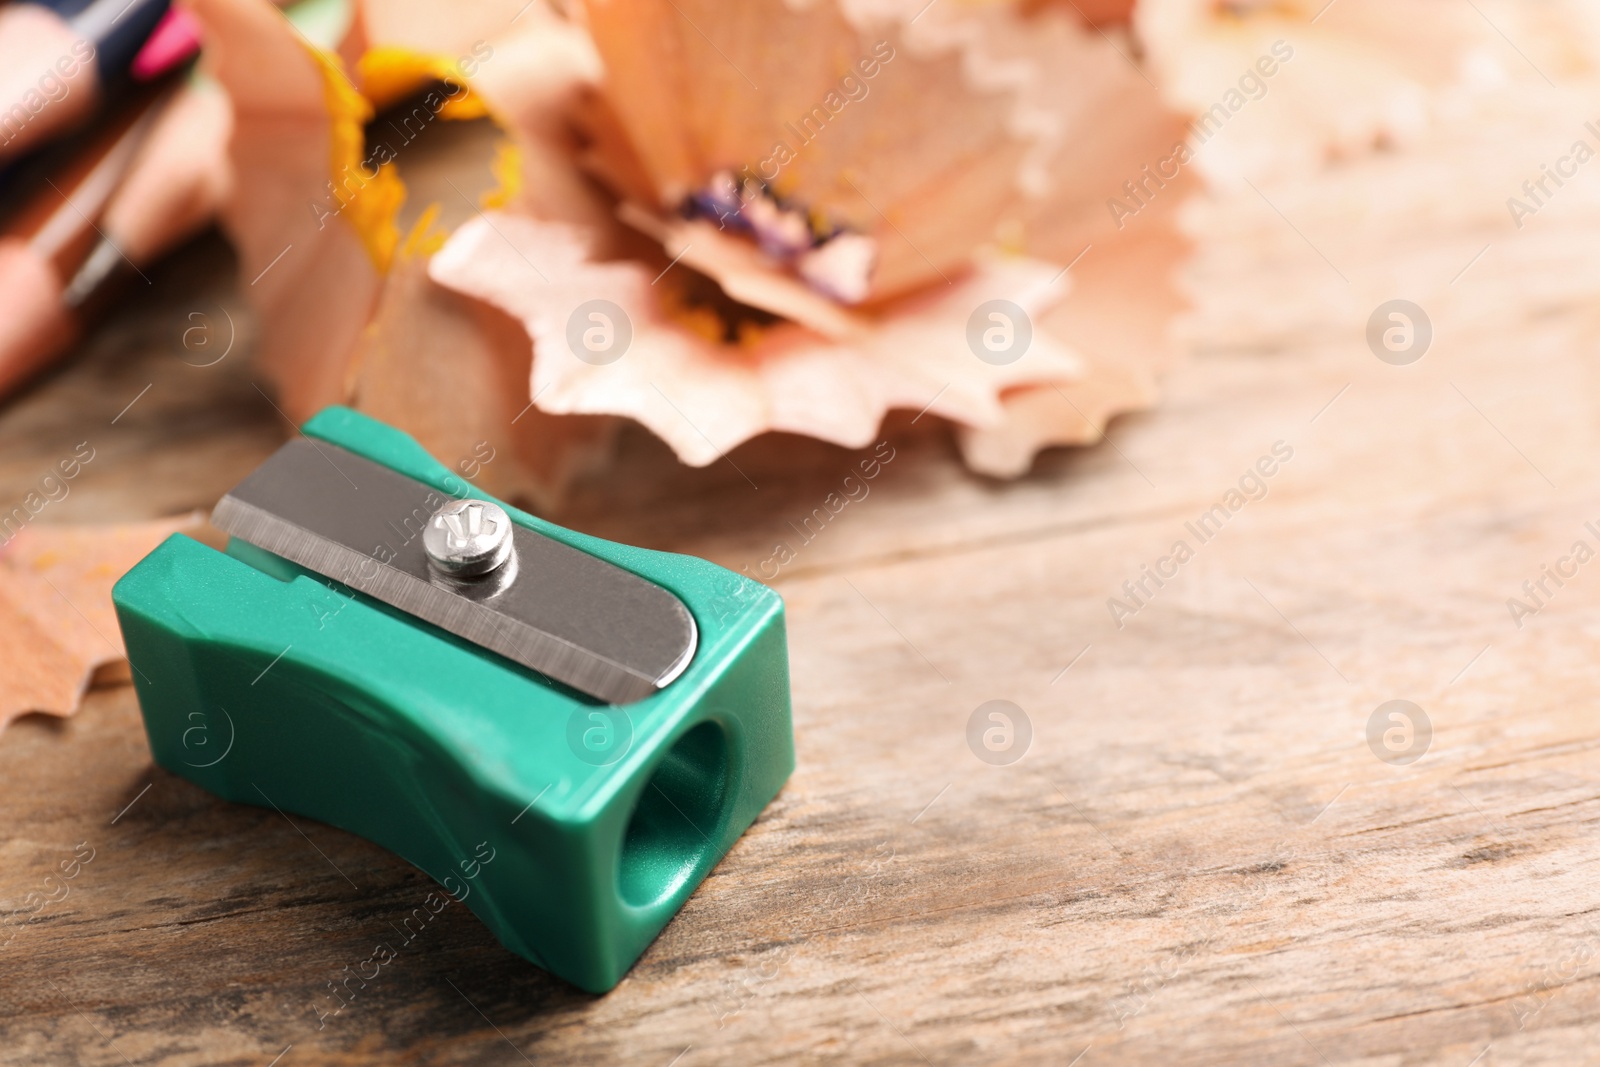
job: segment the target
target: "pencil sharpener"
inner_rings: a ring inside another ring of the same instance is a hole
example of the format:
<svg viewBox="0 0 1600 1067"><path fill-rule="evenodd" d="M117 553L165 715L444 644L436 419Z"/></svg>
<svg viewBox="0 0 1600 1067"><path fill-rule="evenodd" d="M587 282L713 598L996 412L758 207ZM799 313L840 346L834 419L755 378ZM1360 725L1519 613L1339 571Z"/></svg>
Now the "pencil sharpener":
<svg viewBox="0 0 1600 1067"><path fill-rule="evenodd" d="M113 594L152 753L161 766L225 799L308 816L370 839L420 867L475 913L507 948L587 991L604 992L616 984L788 778L794 762L783 603L764 585L697 558L633 548L566 530L476 491L404 434L347 408L327 408L218 504L212 521L232 537L224 553L175 534L121 578Z"/></svg>

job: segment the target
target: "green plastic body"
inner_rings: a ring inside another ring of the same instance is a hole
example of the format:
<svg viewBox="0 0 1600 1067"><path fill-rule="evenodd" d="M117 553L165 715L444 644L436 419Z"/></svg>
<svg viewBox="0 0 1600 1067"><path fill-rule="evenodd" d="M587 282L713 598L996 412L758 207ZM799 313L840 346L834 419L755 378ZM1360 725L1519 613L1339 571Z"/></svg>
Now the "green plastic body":
<svg viewBox="0 0 1600 1067"><path fill-rule="evenodd" d="M235 539L224 554L177 534L128 572L113 592L152 752L159 765L228 800L306 815L375 841L424 870L477 914L507 948L587 991L612 989L784 783L795 766L783 604L767 587L698 558L637 549L565 530L498 501L516 522L613 563L671 590L688 606L699 628L698 649L685 673L652 697L621 707L605 706L436 628ZM305 431L458 497L470 489L405 434L345 408L329 408L306 424Z"/></svg>

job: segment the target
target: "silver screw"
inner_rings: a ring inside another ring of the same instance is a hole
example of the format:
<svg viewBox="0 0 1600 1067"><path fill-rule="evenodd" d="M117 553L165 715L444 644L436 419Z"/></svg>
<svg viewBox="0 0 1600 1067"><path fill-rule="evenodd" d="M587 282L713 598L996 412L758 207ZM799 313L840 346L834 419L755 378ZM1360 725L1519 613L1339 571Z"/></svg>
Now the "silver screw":
<svg viewBox="0 0 1600 1067"><path fill-rule="evenodd" d="M483 575L500 567L510 556L513 545L511 520L501 508L490 502L473 499L449 501L433 514L423 532L423 544L432 564L444 574L454 577L469 577Z"/></svg>

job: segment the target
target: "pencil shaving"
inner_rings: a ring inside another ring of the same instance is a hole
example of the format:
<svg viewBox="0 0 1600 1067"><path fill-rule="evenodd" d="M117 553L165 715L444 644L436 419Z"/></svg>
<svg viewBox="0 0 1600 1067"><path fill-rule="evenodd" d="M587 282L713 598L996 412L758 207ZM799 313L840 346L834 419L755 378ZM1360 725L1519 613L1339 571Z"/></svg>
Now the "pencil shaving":
<svg viewBox="0 0 1600 1067"><path fill-rule="evenodd" d="M334 57L311 48L266 0L196 0L190 5L206 29L206 64L231 100L233 129L230 154L235 183L221 219L240 256L241 281L262 322L257 356L285 414L296 421L346 397L352 349L374 309L394 237L393 212L398 206L381 172L362 165L360 124L368 112Z"/></svg>
<svg viewBox="0 0 1600 1067"><path fill-rule="evenodd" d="M1065 268L1111 222L1095 193L1183 134L1181 122L1112 48L1063 15L1023 19L1008 9L960 16L927 31L902 32L907 9L753 4L717 14L728 40L711 45L664 4L591 4L587 19L606 71L596 96L573 114L591 138L580 162L620 199L615 218L562 226L523 205L462 227L433 262L435 280L516 314L527 324L535 352L530 395L543 411L623 414L643 422L690 464L706 464L755 434L779 429L855 446L869 441L888 409L903 408L948 418L971 429L1003 434L1018 405L1003 399L1031 386L1075 386L1107 367L1107 386L1090 385L1091 426L1074 412L1051 421L1033 412L1011 440L1027 457L979 464L993 473L1020 474L1038 446L1095 439L1112 413L1152 399L1155 374L1172 359L1164 328L1178 304L1168 277L1187 250L1171 222L1186 180L1143 222L1147 232L1144 281L1096 322L1127 316L1122 340L1089 331L1112 349L1087 360L1073 346L1079 319L1048 314L1073 299ZM1037 321L1024 359L986 362L971 348L971 315L985 300L1012 296ZM627 329L627 351L614 361L597 361L571 345L590 326ZM586 317L598 301L622 310L618 324ZM1075 97L1119 109L1116 124L1079 103L1059 104ZM1027 170L1054 165L1073 174L1039 182ZM745 79L772 89L752 94Z"/></svg>
<svg viewBox="0 0 1600 1067"><path fill-rule="evenodd" d="M125 655L111 600L111 586L132 566L171 533L198 530L202 519L195 513L173 519L109 526L27 525L0 548L0 730L19 715L37 711L64 717L76 711L96 670L124 661Z"/></svg>

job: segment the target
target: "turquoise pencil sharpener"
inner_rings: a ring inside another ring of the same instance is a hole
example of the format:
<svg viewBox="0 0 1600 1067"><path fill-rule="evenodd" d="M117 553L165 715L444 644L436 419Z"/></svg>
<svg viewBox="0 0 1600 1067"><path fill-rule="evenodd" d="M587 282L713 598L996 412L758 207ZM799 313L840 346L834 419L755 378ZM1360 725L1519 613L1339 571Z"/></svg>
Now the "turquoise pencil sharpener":
<svg viewBox="0 0 1600 1067"><path fill-rule="evenodd" d="M474 912L510 951L590 992L613 988L785 782L795 763L783 602L765 586L703 560L612 543L558 527L478 492L400 432L345 408L326 409L219 503L212 521L232 537L224 553L175 534L125 575L113 593L151 749L159 765L225 799L309 816L372 840L420 867Z"/></svg>

